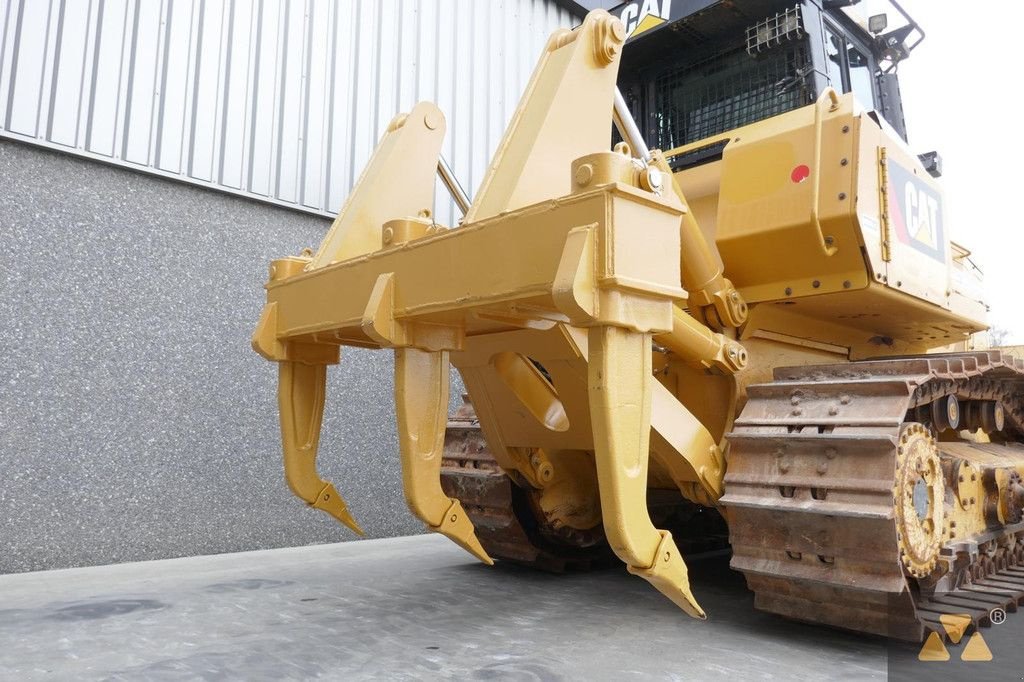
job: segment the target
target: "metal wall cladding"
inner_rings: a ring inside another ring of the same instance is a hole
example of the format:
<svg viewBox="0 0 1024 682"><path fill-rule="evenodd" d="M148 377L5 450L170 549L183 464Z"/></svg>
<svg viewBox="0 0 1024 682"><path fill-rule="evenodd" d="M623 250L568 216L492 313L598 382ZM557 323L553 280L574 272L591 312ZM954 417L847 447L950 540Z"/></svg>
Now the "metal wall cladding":
<svg viewBox="0 0 1024 682"><path fill-rule="evenodd" d="M477 187L551 31L576 24L575 18L549 0L0 0L0 134L321 214L336 214L392 116L421 100L435 101L447 115L448 131L444 154L467 191ZM459 215L438 184L437 220L450 224Z"/></svg>

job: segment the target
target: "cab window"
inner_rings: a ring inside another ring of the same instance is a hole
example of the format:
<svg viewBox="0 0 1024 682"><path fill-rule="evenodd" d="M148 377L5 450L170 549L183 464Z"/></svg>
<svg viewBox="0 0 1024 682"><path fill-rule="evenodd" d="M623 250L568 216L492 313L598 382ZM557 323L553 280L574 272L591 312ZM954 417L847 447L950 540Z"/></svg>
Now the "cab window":
<svg viewBox="0 0 1024 682"><path fill-rule="evenodd" d="M842 61L844 42L842 38L831 31L826 30L825 41L827 74L829 78L831 86L839 91L844 91L844 84L842 76L843 70L843 66Z"/></svg>
<svg viewBox="0 0 1024 682"><path fill-rule="evenodd" d="M875 108L874 83L875 79L874 66L868 52L830 26L825 30L825 67L831 86L837 90L846 93L853 92L859 103L869 109Z"/></svg>
<svg viewBox="0 0 1024 682"><path fill-rule="evenodd" d="M871 63L867 56L856 47L851 46L847 52L849 65L850 87L858 101L867 108L875 108L874 91L874 76Z"/></svg>

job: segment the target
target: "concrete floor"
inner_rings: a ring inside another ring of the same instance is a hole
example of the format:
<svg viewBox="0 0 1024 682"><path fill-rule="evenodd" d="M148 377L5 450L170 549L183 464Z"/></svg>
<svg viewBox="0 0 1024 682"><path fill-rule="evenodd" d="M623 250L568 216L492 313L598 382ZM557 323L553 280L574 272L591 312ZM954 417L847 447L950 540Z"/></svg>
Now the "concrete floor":
<svg viewBox="0 0 1024 682"><path fill-rule="evenodd" d="M741 576L728 570L726 556L690 559L693 590L710 616L706 623L688 618L641 580L616 567L585 574L554 576L500 563L492 569L476 563L441 536L412 537L0 576L0 679L153 680L190 679L499 680L855 680L1018 679L1022 664L1020 615L983 633L995 655L993 663L961 663L953 646L951 662L919 663L915 647L892 647L882 640L793 622L755 611Z"/></svg>
<svg viewBox="0 0 1024 682"><path fill-rule="evenodd" d="M728 570L724 556L691 562L694 591L711 617L706 623L688 618L643 581L616 567L591 573L554 576L507 565L490 568L475 563L443 537L432 535L298 548L0 576L0 676L4 679L336 679L609 680L690 679L867 680L887 677L886 647L883 641L791 622L754 611L741 577Z"/></svg>

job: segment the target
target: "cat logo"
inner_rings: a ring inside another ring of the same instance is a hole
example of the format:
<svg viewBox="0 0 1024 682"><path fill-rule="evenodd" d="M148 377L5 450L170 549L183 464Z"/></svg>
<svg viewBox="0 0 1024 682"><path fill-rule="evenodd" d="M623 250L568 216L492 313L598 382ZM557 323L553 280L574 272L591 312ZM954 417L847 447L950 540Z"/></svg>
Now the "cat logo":
<svg viewBox="0 0 1024 682"><path fill-rule="evenodd" d="M631 38L660 25L669 20L672 0L638 0L625 5L619 14L620 20L625 24L627 36Z"/></svg>
<svg viewBox="0 0 1024 682"><path fill-rule="evenodd" d="M933 248L937 247L938 210L939 206L938 200L923 189L918 187L912 182L906 182L904 188L905 199L904 204L907 208L906 218L908 222L908 230L912 238Z"/></svg>
<svg viewBox="0 0 1024 682"><path fill-rule="evenodd" d="M969 662L984 661L991 661L993 657L992 653L980 633L976 631L969 638L960 655L960 660ZM971 623L971 616L964 614L942 614L939 619L952 644L957 646ZM933 631L928 636L918 656L919 661L950 661L950 654L938 633Z"/></svg>
<svg viewBox="0 0 1024 682"><path fill-rule="evenodd" d="M911 171L896 163L888 163L890 181L888 185L890 221L900 242L942 263L946 261L947 245L941 196L936 189L929 185Z"/></svg>

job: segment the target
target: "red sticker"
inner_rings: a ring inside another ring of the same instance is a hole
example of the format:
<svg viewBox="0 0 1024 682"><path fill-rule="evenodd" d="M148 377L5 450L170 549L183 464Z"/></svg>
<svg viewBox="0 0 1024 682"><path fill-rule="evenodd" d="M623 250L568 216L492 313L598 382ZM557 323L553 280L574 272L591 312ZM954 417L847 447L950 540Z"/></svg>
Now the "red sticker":
<svg viewBox="0 0 1024 682"><path fill-rule="evenodd" d="M801 183L807 179L810 174L809 166L801 164L794 168L791 174L791 180L795 183Z"/></svg>

